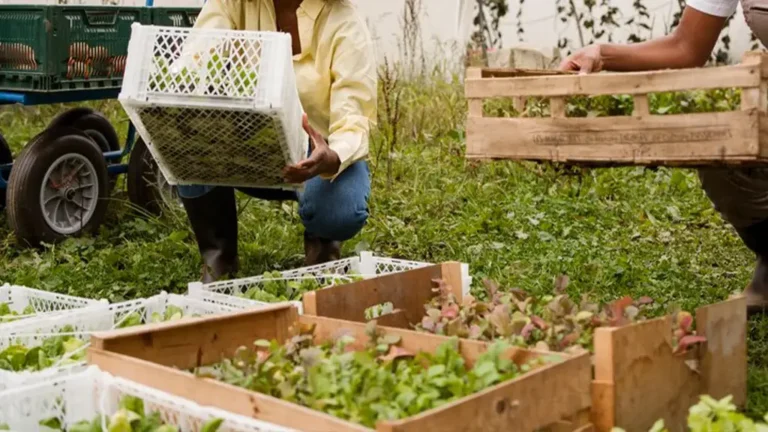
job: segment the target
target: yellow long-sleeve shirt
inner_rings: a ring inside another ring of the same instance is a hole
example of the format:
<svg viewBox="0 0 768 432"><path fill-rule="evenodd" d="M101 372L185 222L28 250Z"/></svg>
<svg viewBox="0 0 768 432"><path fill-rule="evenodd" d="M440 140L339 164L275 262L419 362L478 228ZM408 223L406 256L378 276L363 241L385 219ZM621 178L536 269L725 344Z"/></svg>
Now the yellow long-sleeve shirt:
<svg viewBox="0 0 768 432"><path fill-rule="evenodd" d="M338 154L341 164L337 175L353 163L367 157L369 149L369 138L370 126L376 121L377 101L377 81L375 53L369 31L352 4L347 0L304 0L297 10L297 15L302 52L293 58L299 96L312 127L328 138L329 147ZM195 28L207 28L260 31L276 31L276 20L273 0L208 0L195 24Z"/></svg>

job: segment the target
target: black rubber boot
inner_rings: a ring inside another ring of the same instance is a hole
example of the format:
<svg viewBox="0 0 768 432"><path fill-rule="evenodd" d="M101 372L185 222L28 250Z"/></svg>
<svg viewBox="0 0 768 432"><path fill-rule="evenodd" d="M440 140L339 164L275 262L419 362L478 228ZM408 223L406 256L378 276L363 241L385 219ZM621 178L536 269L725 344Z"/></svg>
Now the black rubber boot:
<svg viewBox="0 0 768 432"><path fill-rule="evenodd" d="M738 228L737 232L747 247L753 251L757 256L756 266L752 280L744 293L747 298L748 310L748 315L764 313L768 312L768 220L755 224L746 228Z"/></svg>
<svg viewBox="0 0 768 432"><path fill-rule="evenodd" d="M337 260L341 258L341 247L342 243L338 241L326 240L307 233L304 234L305 256L305 265L309 266L326 263L327 262Z"/></svg>
<svg viewBox="0 0 768 432"><path fill-rule="evenodd" d="M195 235L203 263L202 283L210 283L225 277L232 277L238 270L238 235L237 210L234 191L232 188L216 187L208 193L199 198L189 199L181 198Z"/></svg>

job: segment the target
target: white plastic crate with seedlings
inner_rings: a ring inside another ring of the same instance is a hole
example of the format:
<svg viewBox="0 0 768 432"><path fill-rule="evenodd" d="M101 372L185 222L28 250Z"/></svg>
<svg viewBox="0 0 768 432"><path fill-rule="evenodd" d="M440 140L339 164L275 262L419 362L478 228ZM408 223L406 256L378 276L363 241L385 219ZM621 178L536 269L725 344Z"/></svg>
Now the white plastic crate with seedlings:
<svg viewBox="0 0 768 432"><path fill-rule="evenodd" d="M248 187L298 188L284 183L282 171L286 165L295 164L306 157L309 141L302 127L302 110L293 69L290 35L281 33L200 29L186 29L133 24L124 81L119 99L170 184L199 184Z"/></svg>
<svg viewBox="0 0 768 432"><path fill-rule="evenodd" d="M44 316L73 311L78 309L96 305L107 305L107 300L95 300L65 295L14 285L5 284L0 287L0 326L9 323L28 318Z"/></svg>
<svg viewBox="0 0 768 432"><path fill-rule="evenodd" d="M171 321L189 317L228 313L237 309L224 305L207 302L197 299L163 292L157 296L108 305L106 304L68 313L15 322L3 326L0 336L0 391L28 384L49 380L59 376L81 371L85 366L86 351L89 345L91 334L95 332L131 327L146 324Z"/></svg>
<svg viewBox="0 0 768 432"><path fill-rule="evenodd" d="M202 406L185 399L111 375L92 366L76 374L57 378L51 381L0 392L0 429L17 432L54 431L66 430L71 432L133 430L204 432L290 432L290 429L227 412L216 408ZM119 428L122 423L130 419L135 428Z"/></svg>
<svg viewBox="0 0 768 432"><path fill-rule="evenodd" d="M205 284L197 282L188 285L188 296L206 301L224 302L240 309L250 309L272 303L289 301L295 304L302 311L301 301L303 294L326 287L354 282L363 279L425 267L432 265L428 263L378 257L369 252L363 252L357 257L346 258L318 265L283 271L266 272L262 275L251 277ZM468 267L465 263L462 267L464 290L468 294L472 279L469 275Z"/></svg>

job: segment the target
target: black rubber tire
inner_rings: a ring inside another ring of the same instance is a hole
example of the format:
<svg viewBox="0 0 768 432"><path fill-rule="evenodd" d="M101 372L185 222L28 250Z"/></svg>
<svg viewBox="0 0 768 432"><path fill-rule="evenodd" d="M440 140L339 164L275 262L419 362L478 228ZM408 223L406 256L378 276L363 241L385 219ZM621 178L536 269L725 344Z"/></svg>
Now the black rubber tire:
<svg viewBox="0 0 768 432"><path fill-rule="evenodd" d="M79 107L68 110L54 118L48 126L49 129L56 129L64 127L71 127L88 133L89 131L98 133L104 138L95 140L103 152L121 150L120 142L116 131L108 119L101 114L89 108L83 108Z"/></svg>
<svg viewBox="0 0 768 432"><path fill-rule="evenodd" d="M0 133L0 165L7 164L13 162L12 154L9 146L7 142ZM6 189L0 189L0 211L4 210L6 203Z"/></svg>
<svg viewBox="0 0 768 432"><path fill-rule="evenodd" d="M159 172L158 167L148 148L142 139L138 138L131 152L128 167L126 183L129 200L132 204L152 215L160 215L166 205L162 193L158 187L158 176Z"/></svg>
<svg viewBox="0 0 768 432"><path fill-rule="evenodd" d="M82 131L89 135L92 139L99 147L103 153L121 150L119 138L115 129L106 117L99 113L89 108L81 107L77 107L64 112L53 119L47 128L54 129L65 127L71 127ZM117 175L109 175L110 181L110 190L113 189L117 179Z"/></svg>
<svg viewBox="0 0 768 432"><path fill-rule="evenodd" d="M80 230L69 236L77 236L87 233L96 233L106 214L109 195L107 169L101 150L86 133L74 128L47 129L30 141L18 156L11 173L8 190L8 206L7 211L9 224L20 243L35 247L39 246L43 243L55 243L67 237L51 229L43 216L40 201L40 192L45 174L52 163L65 154L77 153L85 157L95 168L99 188L97 204L91 217Z"/></svg>

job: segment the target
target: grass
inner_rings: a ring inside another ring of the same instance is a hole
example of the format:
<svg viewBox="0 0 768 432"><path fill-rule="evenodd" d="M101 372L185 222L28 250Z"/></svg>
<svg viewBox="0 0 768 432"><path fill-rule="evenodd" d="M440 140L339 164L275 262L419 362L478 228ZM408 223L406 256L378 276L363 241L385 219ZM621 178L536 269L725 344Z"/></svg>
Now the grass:
<svg viewBox="0 0 768 432"><path fill-rule="evenodd" d="M605 300L628 294L635 296L648 295L660 302L675 303L689 309L723 299L748 285L754 258L714 210L701 189L695 173L685 170L632 168L568 171L531 163L505 163L473 164L463 159L463 128L464 104L460 84L428 78L398 85L400 115L390 117L396 125L383 124L375 137L370 156L373 179L370 223L358 237L344 246L346 255L361 247L388 256L427 261L459 260L468 263L476 281L488 276L505 284L541 293L550 291L556 274L568 273L573 293L589 292ZM146 219L128 206L124 192L118 190L101 234L95 238L75 239L41 250L20 248L0 217L0 280L75 295L119 300L155 294L161 291L184 292L187 283L199 277L199 256L184 213L177 209L158 219ZM295 204L251 201L240 216L240 242L242 275L254 275L269 270L300 266L302 254L300 221ZM768 411L768 318L750 320L749 414L760 417ZM0 110L0 129L17 150L63 107L30 108ZM115 103L94 104L117 122L124 117ZM123 137L126 122L119 123ZM392 94L381 97L391 101Z"/></svg>

